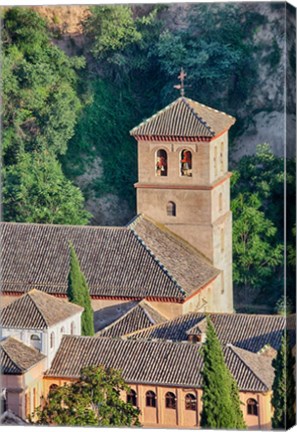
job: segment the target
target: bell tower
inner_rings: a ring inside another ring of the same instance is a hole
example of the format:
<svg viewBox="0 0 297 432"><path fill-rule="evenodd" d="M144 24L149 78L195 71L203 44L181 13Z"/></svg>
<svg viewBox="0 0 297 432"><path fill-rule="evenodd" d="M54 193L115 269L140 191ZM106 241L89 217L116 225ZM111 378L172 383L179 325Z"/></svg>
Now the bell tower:
<svg viewBox="0 0 297 432"><path fill-rule="evenodd" d="M138 181L135 185L137 192L137 214L142 213L163 224L174 233L192 245L215 267L221 270L221 291L219 311L233 312L232 263L232 215L230 209L230 179L231 175L228 171L228 131L235 121L233 117L182 96L162 110L132 130L131 134L138 141Z"/></svg>

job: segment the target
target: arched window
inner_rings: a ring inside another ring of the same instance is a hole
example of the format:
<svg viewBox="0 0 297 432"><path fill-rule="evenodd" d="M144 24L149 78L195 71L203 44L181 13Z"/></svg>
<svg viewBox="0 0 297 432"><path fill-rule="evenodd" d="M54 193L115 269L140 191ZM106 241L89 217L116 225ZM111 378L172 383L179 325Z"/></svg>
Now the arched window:
<svg viewBox="0 0 297 432"><path fill-rule="evenodd" d="M216 178L218 174L217 169L217 148L215 145L214 152L214 174Z"/></svg>
<svg viewBox="0 0 297 432"><path fill-rule="evenodd" d="M40 350L41 346L41 340L40 336L36 334L32 334L30 337L30 342L31 346L38 350Z"/></svg>
<svg viewBox="0 0 297 432"><path fill-rule="evenodd" d="M181 155L181 162L180 160L181 166L181 176L186 176L191 177L192 175L192 153L188 150L182 150Z"/></svg>
<svg viewBox="0 0 297 432"><path fill-rule="evenodd" d="M220 151L220 170L222 174L224 171L224 144L222 141Z"/></svg>
<svg viewBox="0 0 297 432"><path fill-rule="evenodd" d="M71 330L70 328L71 332L71 335L74 335L75 333L75 324L72 320L71 325Z"/></svg>
<svg viewBox="0 0 297 432"><path fill-rule="evenodd" d="M50 392L56 390L54 389L58 388L58 385L56 384L52 384L51 386L50 384L49 390Z"/></svg>
<svg viewBox="0 0 297 432"><path fill-rule="evenodd" d="M157 151L156 156L155 167L157 176L167 176L168 169L167 156L167 152L164 150L162 149Z"/></svg>
<svg viewBox="0 0 297 432"><path fill-rule="evenodd" d="M185 397L185 409L187 410L196 411L197 407L197 401L195 395L188 393Z"/></svg>
<svg viewBox="0 0 297 432"><path fill-rule="evenodd" d="M137 406L137 396L136 392L132 389L127 394L127 403L129 403L134 406Z"/></svg>
<svg viewBox="0 0 297 432"><path fill-rule="evenodd" d="M166 408L171 409L176 409L176 398L175 394L171 392L167 392L165 396L165 404Z"/></svg>
<svg viewBox="0 0 297 432"><path fill-rule="evenodd" d="M258 416L258 404L256 400L254 399L248 399L247 402L247 414L250 415Z"/></svg>
<svg viewBox="0 0 297 432"><path fill-rule="evenodd" d="M54 332L51 332L50 337L50 348L53 349L55 345L55 336Z"/></svg>
<svg viewBox="0 0 297 432"><path fill-rule="evenodd" d="M170 201L167 203L166 210L167 212L167 216L176 216L176 204L174 202Z"/></svg>
<svg viewBox="0 0 297 432"><path fill-rule="evenodd" d="M146 406L149 407L156 407L156 394L152 391L148 391L146 394Z"/></svg>
<svg viewBox="0 0 297 432"><path fill-rule="evenodd" d="M60 330L61 334L64 334L65 332L65 327L64 326L60 328L62 329Z"/></svg>
<svg viewBox="0 0 297 432"><path fill-rule="evenodd" d="M221 192L219 195L219 211L221 212L223 208L223 195Z"/></svg>
<svg viewBox="0 0 297 432"><path fill-rule="evenodd" d="M220 234L221 240L220 238L221 244L221 252L224 252L225 248L225 243L224 232L224 228L221 228Z"/></svg>

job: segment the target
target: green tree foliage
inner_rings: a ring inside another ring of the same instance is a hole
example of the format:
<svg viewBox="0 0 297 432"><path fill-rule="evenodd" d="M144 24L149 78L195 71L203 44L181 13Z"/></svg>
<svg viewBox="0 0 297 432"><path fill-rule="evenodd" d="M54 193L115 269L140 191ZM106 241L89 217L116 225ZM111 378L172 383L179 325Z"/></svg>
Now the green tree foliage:
<svg viewBox="0 0 297 432"><path fill-rule="evenodd" d="M68 287L67 294L69 301L79 305L84 308L81 319L81 331L82 335L89 336L94 335L94 318L88 286L84 275L80 268L79 262L74 248L72 244L70 244L70 269L68 277Z"/></svg>
<svg viewBox="0 0 297 432"><path fill-rule="evenodd" d="M276 242L277 229L270 220L266 218L264 212L260 211L261 202L257 194L245 193L240 193L240 194L232 200L231 207L233 214L233 276L234 282L241 292L240 296L244 304L248 305L251 300L258 294L261 287L271 278L275 275L275 270L283 261L283 245Z"/></svg>
<svg viewBox="0 0 297 432"><path fill-rule="evenodd" d="M4 172L3 201L4 219L8 221L46 223L86 224L90 216L83 208L83 197L80 191L66 179L56 157L66 152L68 140L73 136L75 123L81 106L77 93L78 70L84 66L84 59L75 57L70 58L51 42L44 20L32 9L17 7L4 10L1 59L2 63L3 95L1 113L2 117L3 159L5 168Z"/></svg>
<svg viewBox="0 0 297 432"><path fill-rule="evenodd" d="M294 305L292 303L291 299L288 297L283 295L280 298L277 302L275 308L276 313L278 314L286 317L292 313L293 313L294 309Z"/></svg>
<svg viewBox="0 0 297 432"><path fill-rule="evenodd" d="M38 14L30 9L17 7L8 9L4 16L3 39L3 105L2 109L4 162L8 164L13 163L15 157L21 150L30 151L45 148L59 154L65 153L68 140L73 136L77 115L80 108L80 102L76 92L77 76L75 69L80 69L84 64L84 59L75 57L69 58L57 47L52 44L46 29L45 23Z"/></svg>
<svg viewBox="0 0 297 432"><path fill-rule="evenodd" d="M277 354L277 356L272 362L275 372L275 376L272 388L273 392L272 401L272 405L274 409L274 412L272 420L272 427L275 429L290 429L295 423L295 390L294 367L295 362L290 348L288 332L285 332L282 338L281 345Z"/></svg>
<svg viewBox="0 0 297 432"><path fill-rule="evenodd" d="M232 195L231 207L233 212L233 253L235 293L236 303L243 304L249 298L249 310L257 310L251 304L265 304L268 311L273 311L276 303L283 293L284 253L283 247L284 241L284 209L285 203L284 186L286 182L286 195L287 207L286 222L289 232L287 236L287 253L289 258L290 274L287 270L287 293L293 303L294 296L295 265L292 266L295 247L295 238L290 234L296 218L294 205L289 204L295 200L295 162L291 160L286 160L286 172L284 172L284 159L278 157L273 154L268 144L257 145L256 154L242 157L234 166L231 191Z"/></svg>
<svg viewBox="0 0 297 432"><path fill-rule="evenodd" d="M63 160L66 172L69 177L74 177L84 172L86 165L96 157L102 160L103 175L96 177L86 193L90 193L92 188L96 195L100 196L111 192L126 198L131 207L135 207L135 194L133 185L137 178L137 169L136 142L129 134L129 130L135 125L138 111L135 105L133 111L133 100L129 91L110 84L105 81L97 79L92 82L91 86L93 94L92 102L85 109L77 125L75 137L71 140L67 154Z"/></svg>
<svg viewBox="0 0 297 432"><path fill-rule="evenodd" d="M246 429L240 405L239 394L237 384L226 366L221 346L209 317L207 317L207 321L206 340L202 347L203 361L204 363L202 372L203 382L202 388L203 392L202 399L203 407L201 415L201 426L205 428L214 429Z"/></svg>
<svg viewBox="0 0 297 432"><path fill-rule="evenodd" d="M29 153L21 152L17 159L16 164L5 167L3 174L3 207L4 219L8 221L38 223L69 224L87 224L90 215L84 210L83 203L83 197L79 189L66 179L62 171L60 163L56 160L55 156L47 151Z"/></svg>
<svg viewBox="0 0 297 432"><path fill-rule="evenodd" d="M84 23L85 33L91 38L92 44L91 51L95 57L100 58L107 55L111 52L123 50L129 44L139 41L141 38L141 34L137 29L132 14L131 6L116 5L118 6L93 6L91 9L91 14Z"/></svg>
<svg viewBox="0 0 297 432"><path fill-rule="evenodd" d="M82 369L80 378L77 382L59 387L51 390L45 402L44 406L37 409L38 424L46 425L89 426L140 426L138 418L140 411L130 404L123 401L120 397L120 392L123 391L129 392L129 388L125 383L120 372L110 368L91 366Z"/></svg>
<svg viewBox="0 0 297 432"><path fill-rule="evenodd" d="M252 36L256 28L265 22L264 17L256 13L250 13L244 5L236 4L204 4L195 4L188 11L188 19L184 26L177 26L170 30L166 30L162 33L156 46L162 71L167 75L168 81L166 94L173 95L172 85L176 77L176 68L183 66L188 74L187 82L191 87L187 92L200 101L211 105L214 101L217 108L228 108L229 113L247 98L248 92L253 85L257 75L257 69L252 55L255 49Z"/></svg>

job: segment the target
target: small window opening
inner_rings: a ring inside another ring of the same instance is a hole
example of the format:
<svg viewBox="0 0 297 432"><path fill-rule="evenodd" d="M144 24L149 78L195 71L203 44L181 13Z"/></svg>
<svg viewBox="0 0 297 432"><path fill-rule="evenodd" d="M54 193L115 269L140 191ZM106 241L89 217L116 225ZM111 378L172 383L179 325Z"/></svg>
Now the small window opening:
<svg viewBox="0 0 297 432"><path fill-rule="evenodd" d="M129 403L134 406L137 406L137 395L135 391L131 389L129 393L127 393L127 403Z"/></svg>
<svg viewBox="0 0 297 432"><path fill-rule="evenodd" d="M220 154L220 170L222 174L224 171L224 144L222 141L221 145Z"/></svg>
<svg viewBox="0 0 297 432"><path fill-rule="evenodd" d="M215 147L214 150L214 172L216 178L218 174L217 165L217 147Z"/></svg>
<svg viewBox="0 0 297 432"><path fill-rule="evenodd" d="M220 234L221 240L221 252L224 252L225 248L225 243L224 230L222 227L221 230Z"/></svg>
<svg viewBox="0 0 297 432"><path fill-rule="evenodd" d="M256 400L254 399L248 399L247 404L247 414L250 415L258 416L258 404Z"/></svg>
<svg viewBox="0 0 297 432"><path fill-rule="evenodd" d="M174 202L170 201L169 201L167 205L167 216L176 216L176 204Z"/></svg>
<svg viewBox="0 0 297 432"><path fill-rule="evenodd" d="M148 391L146 394L146 406L149 407L156 407L156 394L152 391Z"/></svg>
<svg viewBox="0 0 297 432"><path fill-rule="evenodd" d="M166 408L171 409L176 409L176 396L171 392L167 392L165 396L165 404Z"/></svg>
<svg viewBox="0 0 297 432"><path fill-rule="evenodd" d="M50 335L50 348L53 349L55 345L55 335L53 331Z"/></svg>
<svg viewBox="0 0 297 432"><path fill-rule="evenodd" d="M187 394L185 398L185 409L187 410L196 411L197 407L197 402L196 397L192 394Z"/></svg>

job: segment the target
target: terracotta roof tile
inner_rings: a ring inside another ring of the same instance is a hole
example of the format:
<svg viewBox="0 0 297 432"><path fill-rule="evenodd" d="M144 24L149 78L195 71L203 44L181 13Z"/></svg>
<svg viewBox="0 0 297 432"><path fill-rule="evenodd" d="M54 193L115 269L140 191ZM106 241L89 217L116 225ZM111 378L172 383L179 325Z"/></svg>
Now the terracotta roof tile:
<svg viewBox="0 0 297 432"><path fill-rule="evenodd" d="M88 282L91 295L100 296L119 296L123 298L143 298L147 296L183 299L184 295L177 283L173 281L130 229L126 227L116 228L29 224L3 223L1 227L2 231L1 247L1 284L3 292L25 292L33 288L37 288L50 294L66 294L69 268L69 240L73 243L82 269Z"/></svg>
<svg viewBox="0 0 297 432"><path fill-rule="evenodd" d="M152 308L147 302L143 300L136 305L118 319L97 333L96 336L113 337L119 337L128 333L141 329L146 328L152 325L162 323L166 321L166 318L162 316L159 312Z"/></svg>
<svg viewBox="0 0 297 432"><path fill-rule="evenodd" d="M128 227L115 228L7 223L1 223L1 284L3 292L26 292L33 288L52 294L66 294L69 268L69 241L73 242L82 270L87 278L91 296L131 298L138 299L150 297L182 300L220 272L199 256L196 251L172 234L144 218L138 218ZM193 266L186 276L183 268Z"/></svg>
<svg viewBox="0 0 297 432"><path fill-rule="evenodd" d="M139 238L146 246L170 275L180 286L188 296L206 284L221 272L214 267L193 247L167 229L164 225L156 223L145 216L141 215L136 218L129 226Z"/></svg>
<svg viewBox="0 0 297 432"><path fill-rule="evenodd" d="M25 372L36 364L45 358L45 356L35 349L24 344L24 343L13 337L8 337L0 342L1 371L2 374L20 374Z"/></svg>
<svg viewBox="0 0 297 432"><path fill-rule="evenodd" d="M78 313L84 311L82 307L37 290L33 289L5 307L1 311L0 322L2 327L17 328L44 329L62 321Z"/></svg>
<svg viewBox="0 0 297 432"><path fill-rule="evenodd" d="M90 365L102 365L123 371L122 372L124 380L128 383L137 383L200 388L202 384L201 373L203 363L198 344L168 342L138 341L107 338L63 336L62 342L49 370L46 372L46 376L67 377L78 378L82 367ZM252 391L267 391L269 387L254 372L250 365L245 363L243 355L239 356L233 347L228 346L224 349L225 357L228 366L238 383L241 390ZM260 355L250 353L249 362L251 364L251 356L254 356L253 361L260 365L263 359ZM263 366L273 368L267 364L267 358L265 358Z"/></svg>
<svg viewBox="0 0 297 432"><path fill-rule="evenodd" d="M214 325L217 334L222 344L225 345L229 343L249 351L256 352L260 351L267 343L277 350L280 344L282 333L286 325L286 321L284 317L275 315L230 314L228 313L208 313ZM190 313L171 320L165 323L153 326L143 330L138 331L126 336L135 339L161 339L179 341L183 341L187 340L189 334L197 334L201 333L201 327L206 315L202 313Z"/></svg>
<svg viewBox="0 0 297 432"><path fill-rule="evenodd" d="M153 138L168 137L182 138L205 137L211 138L229 128L234 124L236 119L224 113L184 97L181 97L130 131L131 135L137 137L149 137Z"/></svg>

